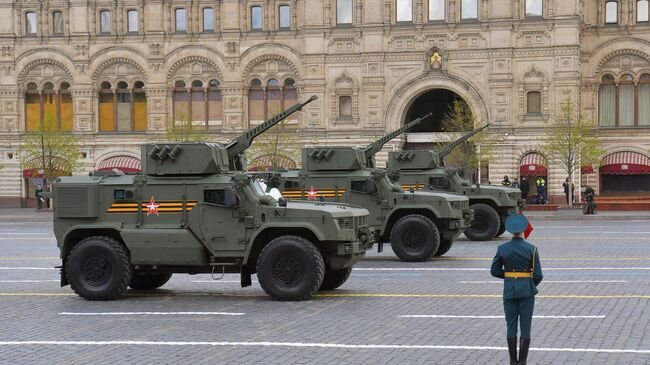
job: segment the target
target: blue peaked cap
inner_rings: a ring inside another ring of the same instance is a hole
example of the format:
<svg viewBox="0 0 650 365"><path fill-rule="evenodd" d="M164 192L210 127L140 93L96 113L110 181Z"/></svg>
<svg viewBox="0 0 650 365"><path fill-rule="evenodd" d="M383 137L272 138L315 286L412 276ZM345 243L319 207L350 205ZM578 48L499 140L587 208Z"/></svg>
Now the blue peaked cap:
<svg viewBox="0 0 650 365"><path fill-rule="evenodd" d="M524 232L527 228L529 223L527 218L523 214L515 213L508 216L508 217L505 223L505 229L509 232L515 234Z"/></svg>

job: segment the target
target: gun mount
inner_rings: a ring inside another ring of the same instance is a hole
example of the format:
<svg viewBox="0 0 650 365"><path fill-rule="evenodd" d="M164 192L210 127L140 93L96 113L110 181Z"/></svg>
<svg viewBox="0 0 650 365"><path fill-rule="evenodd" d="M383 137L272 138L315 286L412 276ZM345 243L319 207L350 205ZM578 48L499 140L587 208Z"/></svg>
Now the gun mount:
<svg viewBox="0 0 650 365"><path fill-rule="evenodd" d="M375 167L374 156L382 149L385 144L399 135L405 132L412 127L417 125L424 121L432 116L431 112L421 117L416 119L408 123L402 127L386 134L376 141L368 145L363 151L366 161L366 167Z"/></svg>
<svg viewBox="0 0 650 365"><path fill-rule="evenodd" d="M438 151L436 153L439 165L439 166L443 166L444 164L443 158L450 154L453 149L485 129L490 125L488 124L485 125L467 133L456 140L444 146Z"/></svg>

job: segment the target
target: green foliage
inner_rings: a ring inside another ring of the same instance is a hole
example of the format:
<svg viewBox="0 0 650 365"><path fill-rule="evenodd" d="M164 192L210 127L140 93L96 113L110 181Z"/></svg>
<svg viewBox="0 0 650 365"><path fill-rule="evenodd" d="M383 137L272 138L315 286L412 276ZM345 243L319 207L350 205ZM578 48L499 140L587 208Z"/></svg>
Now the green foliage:
<svg viewBox="0 0 650 365"><path fill-rule="evenodd" d="M20 162L23 169L35 169L36 171L43 170L45 179L52 180L62 175L69 175L79 167L81 154L80 149L80 143L77 137L71 132L57 130L55 126L54 118L51 114L47 114L41 123L38 130L33 132L27 132L21 136Z"/></svg>
<svg viewBox="0 0 650 365"><path fill-rule="evenodd" d="M302 146L297 137L297 130L293 127L288 125L283 121L273 127L254 140L251 146L246 152L248 168L252 170L281 169L279 168L289 169L296 168L300 160L300 155Z"/></svg>
<svg viewBox="0 0 650 365"><path fill-rule="evenodd" d="M193 124L190 116L185 113L180 113L178 120L174 120L175 118L170 119L167 123L166 128L166 142L203 142L207 140L208 136L206 132L205 126Z"/></svg>
<svg viewBox="0 0 650 365"><path fill-rule="evenodd" d="M493 149L489 146L493 143L484 131L480 132L468 140L462 143L451 151L451 152L444 160L450 164L465 171L467 176L471 176L476 181L476 172L481 163L492 160ZM468 132L473 130L481 124L477 119L469 106L462 99L456 99L449 107L448 111L444 116L442 122L443 130L447 132ZM480 154L477 153L480 146Z"/></svg>

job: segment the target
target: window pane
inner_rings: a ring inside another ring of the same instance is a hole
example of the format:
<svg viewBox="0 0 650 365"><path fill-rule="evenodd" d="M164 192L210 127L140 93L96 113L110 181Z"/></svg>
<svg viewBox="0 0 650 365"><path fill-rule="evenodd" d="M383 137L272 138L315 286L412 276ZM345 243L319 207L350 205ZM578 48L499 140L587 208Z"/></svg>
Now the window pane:
<svg viewBox="0 0 650 365"><path fill-rule="evenodd" d="M249 115L250 122L253 126L260 123L264 121L264 91L261 89L251 89L249 93Z"/></svg>
<svg viewBox="0 0 650 365"><path fill-rule="evenodd" d="M648 0L639 0L637 3L637 22L648 22L649 18Z"/></svg>
<svg viewBox="0 0 650 365"><path fill-rule="evenodd" d="M99 131L114 131L114 95L111 93L105 93L103 92L99 94Z"/></svg>
<svg viewBox="0 0 650 365"><path fill-rule="evenodd" d="M298 103L298 98L297 91L295 87L292 79L291 79L287 79L283 88L284 108L287 108ZM301 113L295 113L287 118L287 123L298 123L301 115ZM288 83L289 80L291 81Z"/></svg>
<svg viewBox="0 0 650 365"><path fill-rule="evenodd" d="M60 95L60 115L61 119L60 124L61 128L60 129L64 131L71 131L73 128L73 110L71 94L68 92L62 92Z"/></svg>
<svg viewBox="0 0 650 365"><path fill-rule="evenodd" d="M341 96L339 99L339 116L351 116L352 114L352 101L351 96Z"/></svg>
<svg viewBox="0 0 650 365"><path fill-rule="evenodd" d="M616 104L615 106L616 94L616 89L615 85L601 85L599 93L599 126L611 127L615 126Z"/></svg>
<svg viewBox="0 0 650 365"><path fill-rule="evenodd" d="M397 21L412 21L412 0L397 0L397 8L396 17Z"/></svg>
<svg viewBox="0 0 650 365"><path fill-rule="evenodd" d="M61 12L54 12L53 15L53 25L52 23L53 30L53 34L55 34L59 35L64 33L64 22L63 13Z"/></svg>
<svg viewBox="0 0 650 365"><path fill-rule="evenodd" d="M205 91L191 91L192 111L192 124L195 126L205 126L206 116Z"/></svg>
<svg viewBox="0 0 650 365"><path fill-rule="evenodd" d="M445 18L445 0L429 0L429 20L444 20Z"/></svg>
<svg viewBox="0 0 650 365"><path fill-rule="evenodd" d="M638 88L638 124L644 126L650 126L650 84L640 84Z"/></svg>
<svg viewBox="0 0 650 365"><path fill-rule="evenodd" d="M128 93L117 93L117 111L118 127L118 131L132 131L131 122L131 95Z"/></svg>
<svg viewBox="0 0 650 365"><path fill-rule="evenodd" d="M462 0L461 7L461 15L462 19L477 19L478 17L478 5L477 0Z"/></svg>
<svg viewBox="0 0 650 365"><path fill-rule="evenodd" d="M210 127L221 126L223 123L223 115L222 96L219 90L210 90L208 93L208 126Z"/></svg>
<svg viewBox="0 0 650 365"><path fill-rule="evenodd" d="M352 24L352 0L337 0L337 24Z"/></svg>
<svg viewBox="0 0 650 365"><path fill-rule="evenodd" d="M611 1L606 3L605 14L606 12L606 23L617 23L617 2L613 1Z"/></svg>
<svg viewBox="0 0 650 365"><path fill-rule="evenodd" d="M146 94L143 92L133 92L133 107L134 131L146 131L147 127L147 109Z"/></svg>
<svg viewBox="0 0 650 365"><path fill-rule="evenodd" d="M29 93L25 95L25 109L26 131L38 131L40 124L40 98L39 94L35 93Z"/></svg>
<svg viewBox="0 0 650 365"><path fill-rule="evenodd" d="M212 31L215 29L214 26L214 12L213 8L204 8L203 11L203 30L206 31Z"/></svg>
<svg viewBox="0 0 650 365"><path fill-rule="evenodd" d="M100 13L100 32L103 33L111 33L111 12L109 11L103 11L101 12Z"/></svg>
<svg viewBox="0 0 650 365"><path fill-rule="evenodd" d="M28 12L25 16L26 16L26 33L29 34L36 34L37 32L37 18L36 13L32 12Z"/></svg>
<svg viewBox="0 0 650 365"><path fill-rule="evenodd" d="M258 6L255 6L251 8L251 28L254 29L262 29L262 8Z"/></svg>
<svg viewBox="0 0 650 365"><path fill-rule="evenodd" d="M634 85L619 85L619 126L634 126Z"/></svg>
<svg viewBox="0 0 650 365"><path fill-rule="evenodd" d="M280 28L290 28L291 24L291 14L290 7L288 6L280 6L279 10L279 18Z"/></svg>
<svg viewBox="0 0 650 365"><path fill-rule="evenodd" d="M176 9L175 13L176 17L176 31L180 32L185 31L186 31L186 10L183 8L178 8L180 9Z"/></svg>
<svg viewBox="0 0 650 365"><path fill-rule="evenodd" d="M530 113L541 113L541 93L539 92L528 92L527 97L527 112Z"/></svg>
<svg viewBox="0 0 650 365"><path fill-rule="evenodd" d="M128 32L138 32L139 25L138 22L139 21L138 16L138 12L134 10L132 10L128 12Z"/></svg>
<svg viewBox="0 0 650 365"><path fill-rule="evenodd" d="M189 112L189 94L185 91L174 91L173 98L173 108L175 125L183 125L190 119Z"/></svg>
<svg viewBox="0 0 650 365"><path fill-rule="evenodd" d="M526 0L526 15L527 17L542 16L542 0Z"/></svg>

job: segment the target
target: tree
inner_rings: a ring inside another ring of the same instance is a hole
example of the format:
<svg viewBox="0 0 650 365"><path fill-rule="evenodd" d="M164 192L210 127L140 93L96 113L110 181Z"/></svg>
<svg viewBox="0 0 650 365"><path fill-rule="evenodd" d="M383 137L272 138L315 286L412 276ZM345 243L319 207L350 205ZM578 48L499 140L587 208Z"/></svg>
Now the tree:
<svg viewBox="0 0 650 365"><path fill-rule="evenodd" d="M31 132L27 132L21 136L20 160L21 168L42 172L44 183L44 189L46 180L52 181L62 175L69 175L79 167L81 153L79 139L71 132L58 130L52 114L48 113L40 124L38 130Z"/></svg>
<svg viewBox="0 0 650 365"><path fill-rule="evenodd" d="M569 97L562 102L558 111L547 126L542 148L548 159L564 170L569 178L569 183L572 184L574 173L583 166L599 164L602 156L605 152L600 146L600 142L593 132L593 123L580 111ZM569 201L573 202L573 189L569 187Z"/></svg>
<svg viewBox="0 0 650 365"><path fill-rule="evenodd" d="M206 133L205 127L196 125L192 121L191 117L186 113L180 111L178 119L173 118L168 121L166 127L166 140L169 142L204 142L208 137Z"/></svg>
<svg viewBox="0 0 650 365"><path fill-rule="evenodd" d="M295 168L300 161L301 145L298 141L297 136L297 130L291 127L282 121L254 140L251 146L246 152L248 168L252 170L256 170L279 169L279 168L290 169Z"/></svg>
<svg viewBox="0 0 650 365"><path fill-rule="evenodd" d="M487 134L482 131L463 143L462 143L451 151L451 153L444 159L451 164L459 168L470 174L470 178L474 181L481 178L475 175L482 162L486 162L492 160L492 149L490 146L492 142ZM443 130L449 132L466 132L471 131L481 124L476 117L467 103L460 99L455 99L443 117L442 124Z"/></svg>

